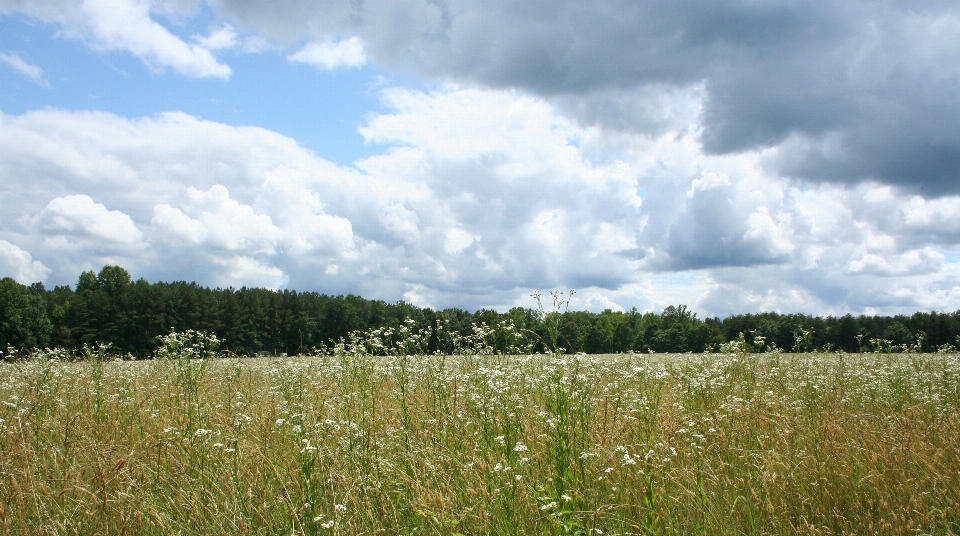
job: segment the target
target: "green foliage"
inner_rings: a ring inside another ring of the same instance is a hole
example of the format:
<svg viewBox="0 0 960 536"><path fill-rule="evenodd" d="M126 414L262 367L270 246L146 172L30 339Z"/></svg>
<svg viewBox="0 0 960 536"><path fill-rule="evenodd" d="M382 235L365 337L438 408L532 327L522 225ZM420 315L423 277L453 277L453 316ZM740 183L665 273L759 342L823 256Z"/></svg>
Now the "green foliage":
<svg viewBox="0 0 960 536"><path fill-rule="evenodd" d="M487 309L471 312L453 308L437 311L400 302L393 304L352 295L332 296L318 293L244 288L211 289L183 281L150 283L142 279L134 281L123 267L105 266L98 273L88 271L81 274L74 289L62 285L48 291L39 283L26 287L9 278L0 280L0 349L22 350L47 346L66 348L82 358L84 345L110 344L119 352L141 358L151 357L158 348L160 337L172 331L193 330L216 334L224 350L241 355L292 355L329 347L352 332L382 329L398 330L407 324L427 334L423 342L430 352L454 352L452 333L468 338L475 325L484 325L495 332L489 344L498 354L519 351L548 353L713 352L742 334L750 352L776 348L786 351L840 350L848 352L930 352L957 341L960 334L960 311L949 313L934 312L892 317L870 316L815 317L801 314L760 313L700 319L684 305L668 306L660 312L618 311L606 310L599 313L568 310L573 293L552 292L546 301L537 293L536 309L513 308L504 313Z"/></svg>
<svg viewBox="0 0 960 536"><path fill-rule="evenodd" d="M19 284L11 278L2 278L0 282L0 352L7 348L22 349L43 347L50 344L52 324L46 312L46 294L42 285L38 283L29 287Z"/></svg>

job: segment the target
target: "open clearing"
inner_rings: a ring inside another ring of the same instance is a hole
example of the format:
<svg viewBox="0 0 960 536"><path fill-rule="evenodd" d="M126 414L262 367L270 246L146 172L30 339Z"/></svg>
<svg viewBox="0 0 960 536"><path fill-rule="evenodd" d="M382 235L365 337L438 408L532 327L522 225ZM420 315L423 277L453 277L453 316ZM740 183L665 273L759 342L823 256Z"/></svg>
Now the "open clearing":
<svg viewBox="0 0 960 536"><path fill-rule="evenodd" d="M246 359L177 359L69 362L40 357L0 365L0 531L4 534L648 534L960 534L960 354L742 354L558 356L430 355L379 357L342 349L336 355Z"/></svg>

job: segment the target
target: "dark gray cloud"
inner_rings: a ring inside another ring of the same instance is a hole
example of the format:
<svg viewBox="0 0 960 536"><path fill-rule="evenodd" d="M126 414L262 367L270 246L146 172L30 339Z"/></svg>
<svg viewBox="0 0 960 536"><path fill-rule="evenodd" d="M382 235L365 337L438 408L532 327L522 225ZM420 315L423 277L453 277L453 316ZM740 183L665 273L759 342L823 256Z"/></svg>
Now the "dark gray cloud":
<svg viewBox="0 0 960 536"><path fill-rule="evenodd" d="M561 107L583 123L656 134L664 130L664 114L649 107L651 92L687 91L698 86L704 92L700 139L707 153L722 154L784 145L768 163L776 173L812 181L850 183L873 179L932 197L960 192L960 45L955 37L960 29L960 7L955 2L923 1L862 2L725 0L714 2L650 0L546 1L405 0L401 2L285 2L283 11L253 0L220 0L221 10L244 26L281 39L360 34L375 62L396 69L412 69L423 75L502 88L518 88L558 100Z"/></svg>
<svg viewBox="0 0 960 536"><path fill-rule="evenodd" d="M685 208L679 215L669 230L667 241L668 260L653 263L652 267L661 264L672 269L697 269L727 266L753 266L786 261L790 246L785 246L775 233L769 233L777 227L765 214L751 213L748 207L737 206L738 195L732 184L722 178L713 176L711 180L699 181L689 193Z"/></svg>

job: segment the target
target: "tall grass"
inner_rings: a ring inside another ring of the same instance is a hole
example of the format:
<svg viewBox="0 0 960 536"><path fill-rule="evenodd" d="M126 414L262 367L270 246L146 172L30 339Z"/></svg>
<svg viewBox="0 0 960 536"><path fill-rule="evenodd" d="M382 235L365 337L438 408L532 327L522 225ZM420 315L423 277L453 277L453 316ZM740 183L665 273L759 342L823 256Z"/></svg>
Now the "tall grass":
<svg viewBox="0 0 960 536"><path fill-rule="evenodd" d="M960 355L852 354L554 355L495 356L484 343L488 331L455 342L455 355L423 355L416 330L378 332L346 341L324 355L249 359L185 359L201 343L187 340L174 355L142 363L99 358L73 363L57 352L36 352L31 359L0 365L0 534L951 534L960 534Z"/></svg>

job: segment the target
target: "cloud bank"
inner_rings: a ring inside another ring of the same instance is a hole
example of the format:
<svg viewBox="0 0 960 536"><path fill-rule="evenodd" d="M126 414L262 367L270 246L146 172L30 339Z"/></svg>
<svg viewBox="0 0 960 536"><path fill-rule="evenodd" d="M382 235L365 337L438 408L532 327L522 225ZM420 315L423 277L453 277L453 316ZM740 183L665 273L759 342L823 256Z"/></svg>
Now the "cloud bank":
<svg viewBox="0 0 960 536"><path fill-rule="evenodd" d="M822 313L911 311L960 304L960 264L948 260L960 246L960 196L907 196L883 183L805 185L768 172L768 151L717 155L702 149L696 129L685 127L659 135L624 133L612 136L567 118L553 102L521 92L448 86L428 92L388 87L381 95L390 112L369 117L360 133L388 150L345 167L321 159L280 134L256 127L234 127L173 112L132 120L105 113L47 110L0 116L0 177L23 177L31 187L1 189L5 207L19 207L0 216L4 269L19 279L42 278L53 284L72 283L79 271L115 262L150 280L180 280L185 272L203 284L346 292L437 307L506 307L522 303L533 288L575 287L583 307L656 309L682 300L706 315L771 309Z"/></svg>
<svg viewBox="0 0 960 536"><path fill-rule="evenodd" d="M709 154L724 154L776 147L765 163L782 175L818 182L857 183L870 179L931 197L960 192L960 137L954 127L960 119L960 45L954 37L960 29L960 7L950 2L827 2L820 0L793 2L746 2L739 0L689 4L658 0L581 2L575 1L454 0L447 2L408 0L400 2L292 2L289 9L279 10L249 0L220 0L220 10L243 26L268 36L318 36L352 33L361 37L374 61L399 68L413 68L427 76L496 88L514 88L566 103L564 110L583 124L644 133L662 133L670 101L683 94L703 93L699 140Z"/></svg>
<svg viewBox="0 0 960 536"><path fill-rule="evenodd" d="M359 66L371 60L384 67L448 81L497 89L518 89L561 104L559 109L582 125L658 135L671 127L671 118L696 112L700 129L697 139L709 154L727 154L772 148L764 164L777 174L806 181L848 184L876 181L928 197L960 193L960 137L955 126L960 120L960 45L954 36L960 31L960 5L942 1L844 2L748 2L737 0L690 4L655 0L543 1L412 0L367 2L291 0L278 9L273 3L247 0L198 1L92 0L87 2L0 0L0 13L20 12L61 26L61 35L81 40L94 49L129 51L154 68L169 68L188 76L228 78L232 68L215 57L214 51L239 46L238 27L246 36L242 42L259 51L269 42L281 47L300 46L287 57L325 69ZM162 19L193 16L207 7L218 21L207 36L179 37ZM691 94L701 94L698 111L688 108Z"/></svg>
<svg viewBox="0 0 960 536"><path fill-rule="evenodd" d="M730 154L770 148L765 164L777 174L806 181L850 184L874 180L928 197L960 193L960 137L955 126L960 120L960 45L954 37L960 29L960 6L940 1L850 2L749 2L730 0L694 5L660 0L579 2L557 1L474 0L375 2L292 0L279 9L271 3L246 0L199 1L93 0L86 2L1 0L0 12L19 12L60 25L62 35L81 40L94 49L129 51L154 68L169 68L188 76L228 78L232 68L216 58L213 52L240 45L236 27L245 32L247 44L272 42L281 47L307 42L287 57L325 69L360 66L370 60L388 69L410 70L435 79L498 89L518 89L560 104L559 109L582 125L656 135L670 128L671 117L695 112L698 117L698 140L709 154ZM212 8L219 25L190 42L160 22L163 17L185 17L206 7ZM701 94L697 111L688 108L691 94Z"/></svg>
<svg viewBox="0 0 960 536"><path fill-rule="evenodd" d="M252 0L98 0L89 2L0 0L0 13L20 13L57 25L61 37L80 40L93 50L124 50L154 68L189 77L230 78L233 69L218 53L274 50L280 58L328 70L370 66L423 79L427 90L378 86L385 111L367 116L358 132L382 152L350 164L325 161L276 131L211 122L176 111L131 119L107 113L48 109L0 117L0 202L15 209L0 213L0 268L17 277L71 283L78 271L116 262L149 279L194 279L209 285L254 285L340 292L441 307L511 306L534 288L577 287L582 307L654 309L685 302L704 315L776 309L824 314L960 309L960 40L960 7L947 1L799 2L534 1L414 0L375 2L290 0L283 6ZM42 81L42 68L8 58L10 67ZM180 20L204 20L205 32L184 31Z"/></svg>

